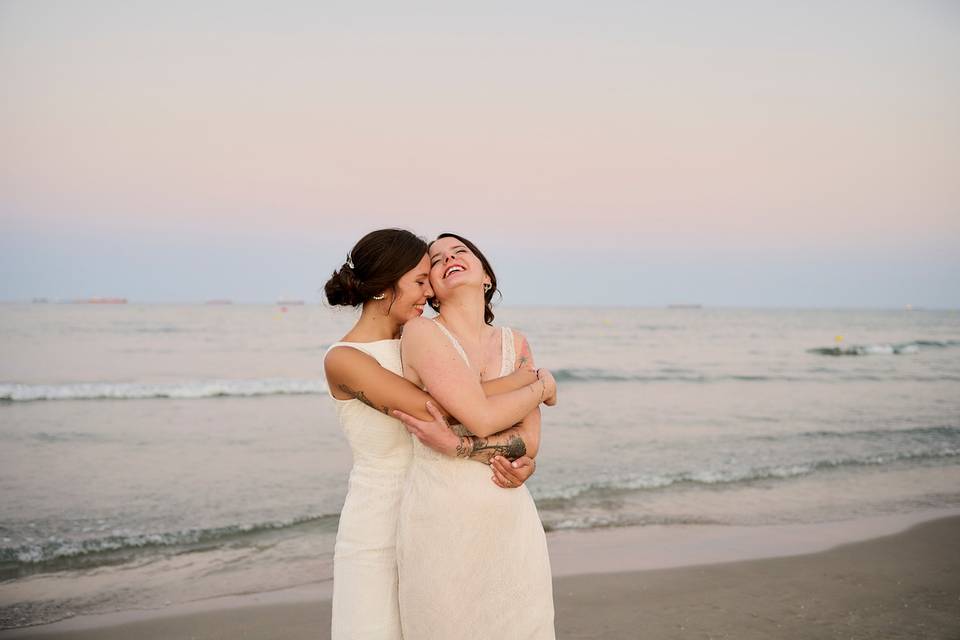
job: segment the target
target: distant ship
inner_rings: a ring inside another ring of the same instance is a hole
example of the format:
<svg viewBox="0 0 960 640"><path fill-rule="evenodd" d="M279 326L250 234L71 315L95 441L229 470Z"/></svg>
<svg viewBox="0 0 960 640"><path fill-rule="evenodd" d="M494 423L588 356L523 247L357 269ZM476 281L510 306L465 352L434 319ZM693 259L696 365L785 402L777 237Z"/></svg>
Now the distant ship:
<svg viewBox="0 0 960 640"><path fill-rule="evenodd" d="M42 297L35 297L32 299L32 303L37 304L44 304L49 303L49 302L48 298Z"/></svg>
<svg viewBox="0 0 960 640"><path fill-rule="evenodd" d="M673 309L701 309L703 305L699 304L669 304L666 308Z"/></svg>

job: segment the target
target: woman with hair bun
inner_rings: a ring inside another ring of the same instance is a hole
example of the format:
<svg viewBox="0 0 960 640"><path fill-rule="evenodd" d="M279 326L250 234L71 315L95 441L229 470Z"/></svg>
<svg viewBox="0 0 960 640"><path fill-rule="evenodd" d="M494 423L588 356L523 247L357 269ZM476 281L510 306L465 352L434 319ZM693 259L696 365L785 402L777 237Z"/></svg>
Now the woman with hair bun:
<svg viewBox="0 0 960 640"><path fill-rule="evenodd" d="M354 457L334 551L334 582L332 616L332 640L363 638L397 640L402 638L397 589L396 529L401 492L412 457L412 439L402 424L390 414L397 409L420 419L433 419L426 407L456 423L425 391L402 377L399 336L405 323L422 315L424 305L432 295L425 241L406 230L384 229L368 233L351 249L346 261L325 284L325 294L330 305L361 307L360 317L347 334L328 349L324 362L328 387ZM525 368L484 384L484 401L462 412L459 422L483 420L507 430L483 439L455 435L444 425L444 432L426 429L420 434L429 445L491 466L496 489L521 486L535 468L514 428L510 429L539 406L542 398L551 402L557 389L551 375Z"/></svg>

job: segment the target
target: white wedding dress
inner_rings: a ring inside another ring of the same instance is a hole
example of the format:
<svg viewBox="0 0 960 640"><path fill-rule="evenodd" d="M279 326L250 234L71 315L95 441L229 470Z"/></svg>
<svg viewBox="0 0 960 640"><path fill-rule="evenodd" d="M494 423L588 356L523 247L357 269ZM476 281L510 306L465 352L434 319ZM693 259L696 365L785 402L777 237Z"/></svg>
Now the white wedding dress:
<svg viewBox="0 0 960 640"><path fill-rule="evenodd" d="M355 399L341 400L334 398L339 420L353 453L354 462L349 478L347 495L341 512L334 553L334 574L331 640L402 640L398 603L398 582L395 546L399 504L412 453L411 437L400 422ZM329 348L348 347L360 350L374 358L385 368L398 375L402 375L398 340L383 340L369 343L337 342Z"/></svg>
<svg viewBox="0 0 960 640"><path fill-rule="evenodd" d="M397 532L397 557L399 572L399 604L404 637L408 640L467 640L471 639L550 640L555 639L551 571L543 527L527 486L505 490L492 483L490 467L475 461L444 456L429 449L413 438L413 458L401 504ZM503 328L501 376L513 372L515 358L512 331ZM467 356L455 338L440 323L436 324L446 333L469 366Z"/></svg>

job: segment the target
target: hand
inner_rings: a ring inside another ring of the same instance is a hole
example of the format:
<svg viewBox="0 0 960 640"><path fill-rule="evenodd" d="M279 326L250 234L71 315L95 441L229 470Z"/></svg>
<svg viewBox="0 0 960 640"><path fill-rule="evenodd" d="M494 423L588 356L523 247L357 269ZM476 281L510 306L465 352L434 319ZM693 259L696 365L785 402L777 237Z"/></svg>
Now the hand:
<svg viewBox="0 0 960 640"><path fill-rule="evenodd" d="M444 416L431 402L427 400L426 408L432 417L433 421L423 421L398 410L392 412L394 416L402 422L408 431L416 437L421 443L439 453L450 456L455 456L460 439L450 428Z"/></svg>
<svg viewBox="0 0 960 640"><path fill-rule="evenodd" d="M492 480L496 485L502 488L516 488L522 485L532 474L535 470L535 461L531 458L524 456L519 458L511 463L508 459L498 455L493 458L490 463L491 468L494 474Z"/></svg>
<svg viewBox="0 0 960 640"><path fill-rule="evenodd" d="M532 361L525 357L520 360L519 364L515 370L515 372L525 372L536 375L536 369L533 365Z"/></svg>
<svg viewBox="0 0 960 640"><path fill-rule="evenodd" d="M537 370L537 378L542 381L544 385L544 390L542 402L548 406L553 406L557 404L557 387L556 382L552 374L546 368L541 368Z"/></svg>
<svg viewBox="0 0 960 640"><path fill-rule="evenodd" d="M508 375L515 378L521 383L517 387L517 388L531 384L537 381L536 370L529 363L521 365L511 373Z"/></svg>

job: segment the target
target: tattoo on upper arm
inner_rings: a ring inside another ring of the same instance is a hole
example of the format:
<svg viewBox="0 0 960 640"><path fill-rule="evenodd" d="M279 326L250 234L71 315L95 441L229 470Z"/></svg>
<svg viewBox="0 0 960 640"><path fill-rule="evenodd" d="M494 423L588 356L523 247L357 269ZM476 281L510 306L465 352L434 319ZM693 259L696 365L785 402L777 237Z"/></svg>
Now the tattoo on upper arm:
<svg viewBox="0 0 960 640"><path fill-rule="evenodd" d="M366 396L362 390L354 390L345 384L339 384L338 387L340 390L358 400L368 406L387 415L390 415L390 409L388 406L376 407Z"/></svg>
<svg viewBox="0 0 960 640"><path fill-rule="evenodd" d="M533 363L533 358L532 353L527 339L524 337L521 345L517 367L519 368L524 366L528 363Z"/></svg>

